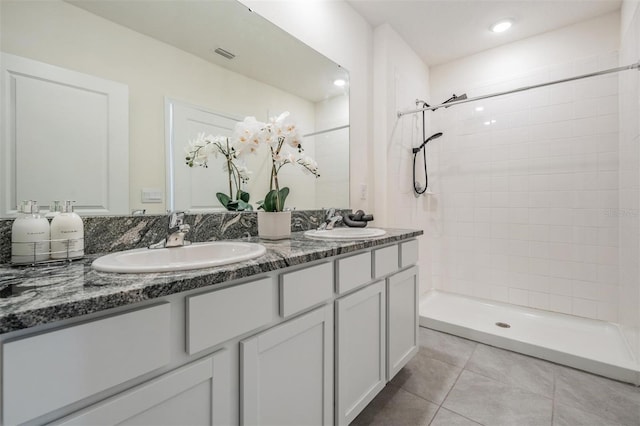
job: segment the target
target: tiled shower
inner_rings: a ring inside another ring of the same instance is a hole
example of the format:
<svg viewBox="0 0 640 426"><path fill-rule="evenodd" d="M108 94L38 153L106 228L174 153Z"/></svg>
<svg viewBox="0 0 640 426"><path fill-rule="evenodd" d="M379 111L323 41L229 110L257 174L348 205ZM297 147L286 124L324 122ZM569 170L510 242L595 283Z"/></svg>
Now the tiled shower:
<svg viewBox="0 0 640 426"><path fill-rule="evenodd" d="M479 298L619 324L636 361L640 352L638 337L640 302L639 246L640 201L639 101L639 72L625 71L568 82L435 111L431 116L431 132L444 132L443 137L429 147L428 160L433 191L439 202L432 212L437 218L429 244L431 288ZM618 49L569 59L504 78L499 75L485 84L463 88L470 97L571 77L634 63L640 55L639 36L640 13L637 8L626 26L623 18Z"/></svg>
<svg viewBox="0 0 640 426"><path fill-rule="evenodd" d="M441 142L431 150L434 191L442 194L442 234L434 251L433 274L436 288L482 298L614 322L618 320L619 197L618 76L614 74L566 83L467 104L448 110L437 110L432 117L432 130L444 132ZM483 87L469 88L469 96L521 87L614 67L618 64L617 52L605 54L534 71L527 75Z"/></svg>

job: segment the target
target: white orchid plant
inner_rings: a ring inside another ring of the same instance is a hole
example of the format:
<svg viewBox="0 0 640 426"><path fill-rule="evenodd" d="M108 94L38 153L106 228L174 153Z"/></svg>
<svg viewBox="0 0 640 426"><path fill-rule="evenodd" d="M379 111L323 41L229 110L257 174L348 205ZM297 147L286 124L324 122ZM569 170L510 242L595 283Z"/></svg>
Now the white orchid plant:
<svg viewBox="0 0 640 426"><path fill-rule="evenodd" d="M251 173L240 159L244 152L235 146L237 142L223 136L213 136L200 133L195 140L190 141L187 149L186 164L190 167L198 166L207 168L210 155L212 155L217 158L220 153L224 157L223 170L228 173L229 191L229 195L219 192L215 194L219 202L228 210L235 211L254 210L250 203L249 205L250 194L242 189L243 185L248 182Z"/></svg>
<svg viewBox="0 0 640 426"><path fill-rule="evenodd" d="M301 137L295 124L290 118L289 111L270 119L267 123L259 122L253 117L247 117L241 122L237 123L232 137L216 136L201 134L194 140L190 141L187 149L186 164L190 167L198 166L207 168L210 155L217 157L220 153L225 159L223 169L228 173L229 183L229 194L217 193L216 195L221 204L229 210L239 211L252 209L249 193L242 190L242 186L248 182L250 173L242 161L242 157L249 153L256 153L260 146L266 145L270 155L271 167L269 191L263 200L257 202L258 208L271 212L283 211L286 199L289 193L289 187L280 187L278 176L280 169L287 164L297 164L307 173L319 177L318 167L316 162L304 153L301 143ZM236 189L234 199L233 185Z"/></svg>
<svg viewBox="0 0 640 426"><path fill-rule="evenodd" d="M271 169L269 191L263 200L258 202L258 208L270 212L283 212L286 199L289 193L289 187L280 187L278 176L280 169L287 164L296 164L302 167L302 170L319 178L317 163L310 157L305 155L301 142L301 137L295 124L290 118L289 112L284 112L280 116L271 118L267 123L258 122L254 117L247 117L236 125L234 137L241 151L254 150L261 145L267 145L272 165Z"/></svg>

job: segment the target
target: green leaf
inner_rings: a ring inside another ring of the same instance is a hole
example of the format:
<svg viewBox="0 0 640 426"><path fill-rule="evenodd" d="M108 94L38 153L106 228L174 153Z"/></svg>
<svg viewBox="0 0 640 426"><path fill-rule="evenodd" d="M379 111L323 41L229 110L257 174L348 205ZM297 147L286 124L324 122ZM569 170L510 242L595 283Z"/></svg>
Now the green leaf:
<svg viewBox="0 0 640 426"><path fill-rule="evenodd" d="M275 212L284 211L284 207L286 199L289 193L289 188L285 187L278 192L275 189L268 192L265 197L264 201L258 201L258 209L262 209L268 212Z"/></svg>
<svg viewBox="0 0 640 426"><path fill-rule="evenodd" d="M238 204L237 211L249 211L253 210L253 207L248 203L242 200L238 200L237 203Z"/></svg>
<svg viewBox="0 0 640 426"><path fill-rule="evenodd" d="M276 190L271 190L266 194L263 206L264 210L268 212L272 212L277 211L276 198Z"/></svg>
<svg viewBox="0 0 640 426"><path fill-rule="evenodd" d="M226 208L228 208L228 206L231 200L228 195L219 192L215 194L219 202Z"/></svg>
<svg viewBox="0 0 640 426"><path fill-rule="evenodd" d="M289 193L289 187L285 187L280 189L279 194L279 202L277 205L277 210L275 211L284 211L284 207L286 199Z"/></svg>
<svg viewBox="0 0 640 426"><path fill-rule="evenodd" d="M228 203L226 207L228 211L239 211L242 209L239 209L239 202L237 201L232 201Z"/></svg>
<svg viewBox="0 0 640 426"><path fill-rule="evenodd" d="M240 190L238 190L237 193L236 198L245 202L246 203L248 203L250 199L250 194L247 192Z"/></svg>

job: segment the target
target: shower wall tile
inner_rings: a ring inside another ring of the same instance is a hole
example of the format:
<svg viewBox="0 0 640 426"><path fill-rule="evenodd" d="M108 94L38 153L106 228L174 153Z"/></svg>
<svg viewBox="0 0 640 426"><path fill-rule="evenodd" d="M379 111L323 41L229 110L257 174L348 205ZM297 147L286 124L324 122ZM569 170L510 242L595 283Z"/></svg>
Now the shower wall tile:
<svg viewBox="0 0 640 426"><path fill-rule="evenodd" d="M432 170L438 176L443 205L442 236L433 243L441 263L436 270L438 288L469 295L542 309L611 321L618 321L619 274L617 270L622 253L620 205L625 204L637 209L638 200L630 201L634 191L622 196L621 169L630 170L625 181L640 184L637 162L624 159L619 141L622 131L618 123L627 112L619 106L618 76L601 76L473 103L435 112L432 116L432 130L445 133L432 148L437 147L440 155ZM470 97L521 85L593 71L618 61L618 52L607 52L601 55L577 59L568 63L536 70L518 78L499 81L489 86L466 89ZM481 104L483 111L475 111Z"/></svg>
<svg viewBox="0 0 640 426"><path fill-rule="evenodd" d="M567 296L562 296L553 294L549 294L549 310L567 314L572 314L572 301L571 297Z"/></svg>

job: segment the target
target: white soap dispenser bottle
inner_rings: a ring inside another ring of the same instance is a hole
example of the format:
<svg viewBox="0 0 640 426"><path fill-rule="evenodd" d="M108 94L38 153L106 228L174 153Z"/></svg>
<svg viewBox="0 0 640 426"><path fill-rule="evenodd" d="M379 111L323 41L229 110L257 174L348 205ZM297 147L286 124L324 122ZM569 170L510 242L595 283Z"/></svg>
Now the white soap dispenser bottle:
<svg viewBox="0 0 640 426"><path fill-rule="evenodd" d="M12 246L12 251L11 262L17 264L25 264L34 263L40 261L45 261L49 259L50 245L50 228L48 220L40 215L38 205L36 201L24 201L19 209L19 215L13 223L11 236Z"/></svg>
<svg viewBox="0 0 640 426"><path fill-rule="evenodd" d="M56 216L60 214L62 208L61 203L61 202L57 200L50 202L50 204L49 211L47 212L45 216L46 218L51 220L52 219Z"/></svg>
<svg viewBox="0 0 640 426"><path fill-rule="evenodd" d="M84 256L84 229L83 222L79 215L73 211L73 201L65 201L59 214L53 217L51 224L51 255L52 259L69 259L80 258Z"/></svg>

